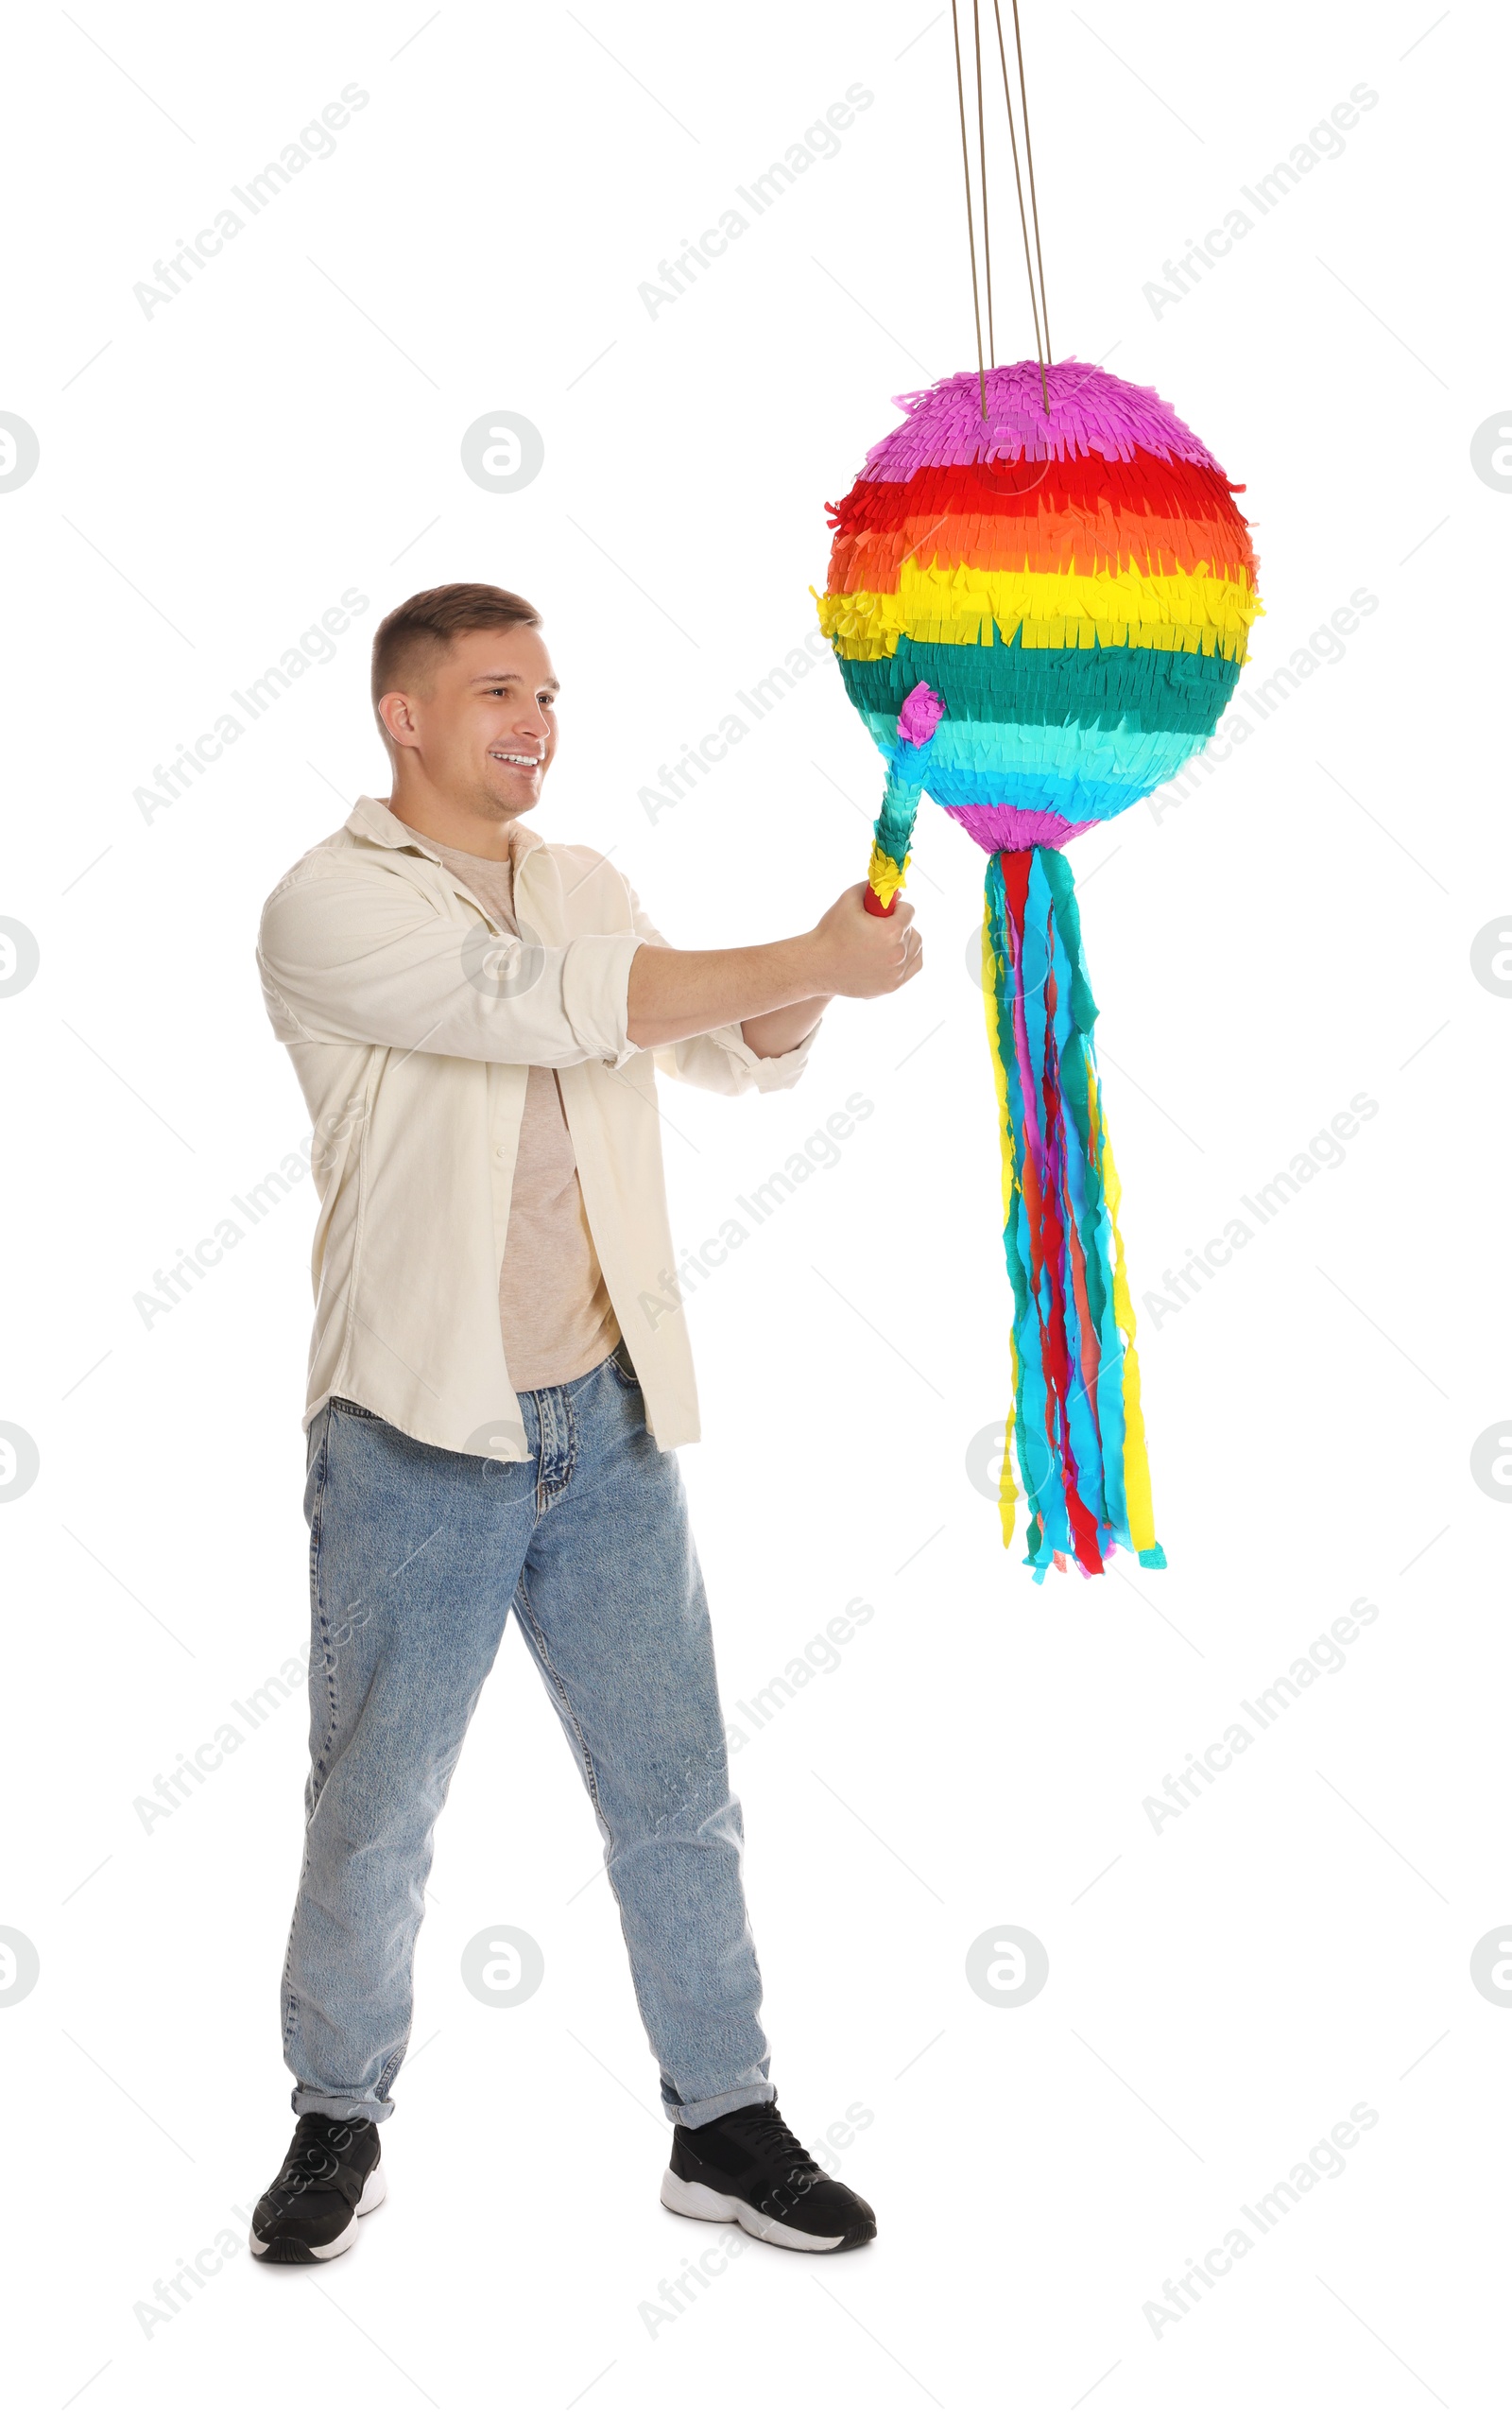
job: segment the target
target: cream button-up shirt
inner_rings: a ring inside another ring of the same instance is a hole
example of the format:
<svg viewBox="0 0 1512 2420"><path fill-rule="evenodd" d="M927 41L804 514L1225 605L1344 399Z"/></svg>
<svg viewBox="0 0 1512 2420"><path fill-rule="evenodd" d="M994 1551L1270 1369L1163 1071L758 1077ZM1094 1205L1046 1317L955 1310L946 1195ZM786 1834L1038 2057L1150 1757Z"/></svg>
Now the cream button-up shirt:
<svg viewBox="0 0 1512 2420"><path fill-rule="evenodd" d="M265 904L256 955L270 1019L294 1063L313 1125L312 1165L320 1201L312 1261L316 1306L304 1424L334 1395L352 1399L427 1444L509 1461L527 1458L524 1429L503 1351L498 1303L515 1157L529 1065L557 1069L588 1219L610 1297L641 1381L648 1429L663 1450L698 1438L698 1406L684 1314L664 1308L676 1289L657 1109L657 1071L725 1093L788 1088L803 1071L814 1036L784 1056L758 1058L733 1025L653 1051L638 1050L627 1035L628 966L641 943L662 942L625 878L594 849L553 843L519 819L508 827L520 935L504 933L459 880L378 801L363 796L345 824L291 868Z"/></svg>

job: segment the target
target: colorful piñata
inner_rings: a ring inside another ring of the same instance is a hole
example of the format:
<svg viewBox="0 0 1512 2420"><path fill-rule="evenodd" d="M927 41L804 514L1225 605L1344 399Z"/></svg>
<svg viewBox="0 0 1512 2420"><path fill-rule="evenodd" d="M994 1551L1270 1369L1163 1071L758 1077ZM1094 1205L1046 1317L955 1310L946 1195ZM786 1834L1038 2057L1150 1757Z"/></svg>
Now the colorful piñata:
<svg viewBox="0 0 1512 2420"><path fill-rule="evenodd" d="M1091 1035L1095 1016L1065 843L1166 783L1212 734L1238 680L1259 602L1247 527L1221 465L1155 393L1069 359L967 372L897 400L908 417L869 453L853 489L831 512L834 540L820 616L851 699L889 763L886 795L875 829L868 905L885 914L904 879L917 800L925 790L989 853L984 926L984 990L997 1080L1004 1160L1004 1242L1015 1296L1012 1432L1030 1513L1027 1558L1039 1579L1052 1563L1098 1573L1114 1544L1158 1568L1129 1295L1116 1222L1119 1194ZM1005 1544L1011 1540L1017 1493L1005 1449L1001 1495Z"/></svg>

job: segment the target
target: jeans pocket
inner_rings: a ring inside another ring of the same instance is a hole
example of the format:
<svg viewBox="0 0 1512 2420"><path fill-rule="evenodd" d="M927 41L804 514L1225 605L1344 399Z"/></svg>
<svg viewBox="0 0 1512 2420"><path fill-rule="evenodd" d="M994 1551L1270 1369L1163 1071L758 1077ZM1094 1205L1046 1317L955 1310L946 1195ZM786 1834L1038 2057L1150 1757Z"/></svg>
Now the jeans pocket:
<svg viewBox="0 0 1512 2420"><path fill-rule="evenodd" d="M609 1357L609 1363L616 1377L627 1390L640 1392L640 1383L625 1340L622 1336Z"/></svg>

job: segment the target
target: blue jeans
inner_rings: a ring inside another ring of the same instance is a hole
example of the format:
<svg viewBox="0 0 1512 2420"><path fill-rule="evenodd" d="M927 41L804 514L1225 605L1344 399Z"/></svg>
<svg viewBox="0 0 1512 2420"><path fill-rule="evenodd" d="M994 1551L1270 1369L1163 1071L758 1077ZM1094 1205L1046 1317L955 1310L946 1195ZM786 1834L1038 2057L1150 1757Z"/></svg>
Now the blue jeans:
<svg viewBox="0 0 1512 2420"><path fill-rule="evenodd" d="M730 1789L706 1600L677 1461L647 1435L640 1391L621 1348L580 1379L520 1396L530 1460L508 1462L428 1446L355 1405L333 1400L311 1425L305 1509L312 1538L311 1761L304 1858L283 1984L284 2044L295 2111L385 2119L411 2029L413 1956L438 1817L512 1604L593 1802L667 2115L692 2126L775 2095L759 2012L762 1981L743 1897L743 1819Z"/></svg>

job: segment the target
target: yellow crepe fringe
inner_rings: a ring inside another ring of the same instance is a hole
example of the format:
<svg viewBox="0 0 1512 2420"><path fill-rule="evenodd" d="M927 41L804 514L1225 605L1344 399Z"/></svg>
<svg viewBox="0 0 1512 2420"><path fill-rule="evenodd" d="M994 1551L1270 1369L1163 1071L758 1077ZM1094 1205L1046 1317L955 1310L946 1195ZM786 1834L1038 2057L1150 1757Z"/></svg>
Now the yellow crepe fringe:
<svg viewBox="0 0 1512 2420"><path fill-rule="evenodd" d="M895 592L828 594L818 600L819 626L847 660L873 660L895 653L900 635L918 643L991 646L998 635L1009 644L1017 633L1023 648L1146 647L1170 651L1218 653L1230 662L1246 660L1248 629L1263 608L1249 582L1181 573L1144 577L1130 570L1102 575L981 571L969 566L926 570L905 562Z"/></svg>
<svg viewBox="0 0 1512 2420"><path fill-rule="evenodd" d="M905 856L902 864L874 842L868 872L868 883L885 908L904 884L908 867L911 862L911 853Z"/></svg>

